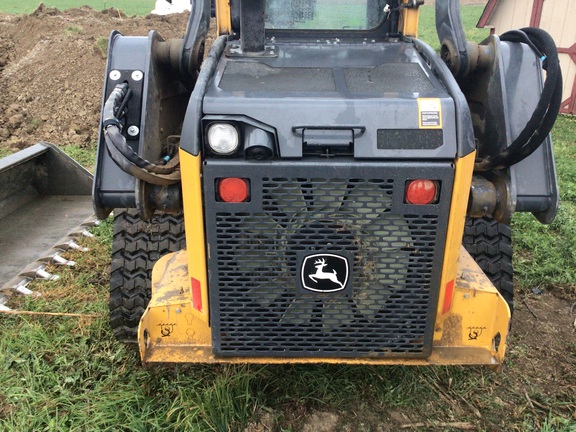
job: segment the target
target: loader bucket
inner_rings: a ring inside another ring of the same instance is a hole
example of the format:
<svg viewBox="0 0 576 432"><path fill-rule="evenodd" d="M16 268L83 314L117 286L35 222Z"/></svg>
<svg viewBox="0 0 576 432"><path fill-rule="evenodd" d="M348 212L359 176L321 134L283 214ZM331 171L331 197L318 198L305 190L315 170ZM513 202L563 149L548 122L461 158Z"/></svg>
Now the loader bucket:
<svg viewBox="0 0 576 432"><path fill-rule="evenodd" d="M93 215L93 210L91 197L92 175L80 165L55 146L48 143L39 143L33 146L0 160L0 289L14 285L24 272L30 269L34 262L46 254L75 228L79 226Z"/></svg>

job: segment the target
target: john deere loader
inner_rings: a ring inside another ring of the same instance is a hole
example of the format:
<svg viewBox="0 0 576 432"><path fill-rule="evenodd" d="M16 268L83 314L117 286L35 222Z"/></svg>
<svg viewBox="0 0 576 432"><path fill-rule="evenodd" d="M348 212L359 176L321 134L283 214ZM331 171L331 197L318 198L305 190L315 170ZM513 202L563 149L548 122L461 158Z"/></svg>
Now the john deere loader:
<svg viewBox="0 0 576 432"><path fill-rule="evenodd" d="M170 362L351 363L378 364L466 364L500 366L504 358L513 302L510 221L514 211L531 212L541 223L549 223L557 212L558 196L550 134L559 107L562 84L555 44L545 32L531 28L490 36L480 44L466 42L456 0L436 1L436 26L441 45L440 54L417 37L419 0L284 1L274 0L216 0L217 37L205 57L204 48L210 21L210 1L193 1L187 31L181 39L165 40L153 30L147 38L111 34L103 100L101 129L93 196L97 215L102 218L114 212L110 313L112 327L119 340L137 342L144 365Z"/></svg>

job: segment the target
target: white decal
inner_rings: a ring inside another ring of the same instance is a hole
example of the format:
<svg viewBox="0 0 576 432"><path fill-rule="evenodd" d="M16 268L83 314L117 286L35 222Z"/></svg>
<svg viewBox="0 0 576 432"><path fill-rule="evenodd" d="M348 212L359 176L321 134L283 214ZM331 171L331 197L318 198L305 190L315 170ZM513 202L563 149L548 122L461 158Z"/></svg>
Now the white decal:
<svg viewBox="0 0 576 432"><path fill-rule="evenodd" d="M337 284L342 288L345 286L338 280L336 269L335 271L333 268L332 272L326 272L322 269L327 266L325 258L322 258L315 261L314 265L316 269L315 273L308 275L308 277L316 283L318 282L318 279L327 279Z"/></svg>

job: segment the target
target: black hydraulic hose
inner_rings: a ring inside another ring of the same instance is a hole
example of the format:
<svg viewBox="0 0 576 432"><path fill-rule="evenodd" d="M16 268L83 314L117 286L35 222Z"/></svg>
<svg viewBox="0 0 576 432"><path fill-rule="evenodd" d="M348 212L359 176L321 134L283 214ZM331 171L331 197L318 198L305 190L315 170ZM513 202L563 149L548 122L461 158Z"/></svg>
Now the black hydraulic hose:
<svg viewBox="0 0 576 432"><path fill-rule="evenodd" d="M532 154L544 141L552 129L556 120L562 100L562 81L559 77L552 98L550 101L550 107L540 125L535 132L530 138L528 142L517 151L512 151L506 163L507 167L513 165L523 160Z"/></svg>
<svg viewBox="0 0 576 432"><path fill-rule="evenodd" d="M542 58L544 54L540 50L528 36L524 31L520 30L510 30L503 34L500 38L501 40L513 42L522 42L526 44L536 53Z"/></svg>
<svg viewBox="0 0 576 432"><path fill-rule="evenodd" d="M133 164L140 168L144 169L149 172L157 174L170 174L174 169L174 165L169 163L165 165L157 165L142 158L135 152L132 149L127 143L125 138L121 133L119 128L115 125L111 125L105 129L106 136L122 155Z"/></svg>
<svg viewBox="0 0 576 432"><path fill-rule="evenodd" d="M116 86L111 93L105 103L103 109L102 118L103 128L106 129L106 127L112 124L119 125L119 120L117 119L115 109L120 105L121 105L126 98L126 94L128 89L128 84L126 83L116 85Z"/></svg>
<svg viewBox="0 0 576 432"><path fill-rule="evenodd" d="M547 76L539 102L528 123L515 141L521 143L526 142L530 137L549 109L549 105L558 83L557 80L561 76L557 51L555 43L547 33L539 29L532 29L528 28L522 30L526 36L540 46L539 51L536 51L537 54L546 56L546 64L543 64L543 68L547 71ZM519 32L517 31L511 35L511 41L516 41L514 36ZM506 41L508 33L505 33L501 39ZM538 30L536 33L530 30Z"/></svg>
<svg viewBox="0 0 576 432"><path fill-rule="evenodd" d="M178 155L165 164L159 165L148 161L140 157L127 143L125 137L121 134L120 123L117 117L122 115L123 107L125 107L130 96L131 92L127 84L123 83L116 86L108 98L104 105L103 114L103 120L104 136L106 147L111 158L122 170L139 179L153 184L162 185L168 185L180 181L179 162Z"/></svg>
<svg viewBox="0 0 576 432"><path fill-rule="evenodd" d="M130 99L132 95L132 89L128 87L128 89L125 96L120 105L116 111L116 118L120 118L124 115L124 111L126 108L127 104Z"/></svg>
<svg viewBox="0 0 576 432"><path fill-rule="evenodd" d="M552 129L560 108L562 95L562 78L556 45L551 36L546 32L537 28L524 28L519 31L517 30L505 33L501 37L502 41L523 42L530 41L529 46L540 56L543 63L543 69L547 71L545 83L537 106L525 127L507 149L497 156L480 160L475 165L475 171L486 171L494 169L504 169L521 161L532 154L544 141Z"/></svg>
<svg viewBox="0 0 576 432"><path fill-rule="evenodd" d="M111 157L118 166L125 172L139 179L149 183L164 186L170 185L180 181L180 174L179 170L176 170L172 173L168 175L161 175L149 172L137 166L124 157L124 156L115 146L111 141L109 137L105 137L107 149ZM179 161L176 157L173 161Z"/></svg>

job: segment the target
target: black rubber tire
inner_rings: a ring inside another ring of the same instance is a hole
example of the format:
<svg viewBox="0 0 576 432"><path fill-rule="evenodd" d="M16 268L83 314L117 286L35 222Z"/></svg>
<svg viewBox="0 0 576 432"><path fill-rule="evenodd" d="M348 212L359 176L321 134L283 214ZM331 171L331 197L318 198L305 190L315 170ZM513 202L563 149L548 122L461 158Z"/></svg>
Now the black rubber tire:
<svg viewBox="0 0 576 432"><path fill-rule="evenodd" d="M514 304L513 301L514 296L513 273L512 250L511 230L509 225L500 223L489 217L482 218L467 218L464 232L463 245L496 287L508 304L512 313Z"/></svg>
<svg viewBox="0 0 576 432"><path fill-rule="evenodd" d="M113 235L109 305L110 315L110 323L115 336L119 340L123 342L132 343L137 341L137 332L139 321L147 306L151 295L151 274L154 264L161 256L185 248L184 218L182 214L162 214L156 215L148 222L141 221L135 209L115 209L114 214L114 231Z"/></svg>

